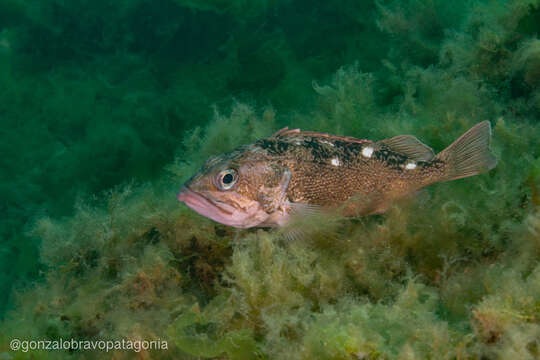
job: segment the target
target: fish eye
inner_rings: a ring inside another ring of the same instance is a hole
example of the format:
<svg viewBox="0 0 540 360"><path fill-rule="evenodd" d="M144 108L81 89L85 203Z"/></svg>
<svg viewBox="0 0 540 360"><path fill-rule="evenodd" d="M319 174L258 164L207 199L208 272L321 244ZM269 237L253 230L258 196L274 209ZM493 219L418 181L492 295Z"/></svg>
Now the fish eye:
<svg viewBox="0 0 540 360"><path fill-rule="evenodd" d="M228 169L220 172L217 177L217 183L219 188L223 190L228 190L232 188L235 184L236 183L238 178L236 170L232 169Z"/></svg>

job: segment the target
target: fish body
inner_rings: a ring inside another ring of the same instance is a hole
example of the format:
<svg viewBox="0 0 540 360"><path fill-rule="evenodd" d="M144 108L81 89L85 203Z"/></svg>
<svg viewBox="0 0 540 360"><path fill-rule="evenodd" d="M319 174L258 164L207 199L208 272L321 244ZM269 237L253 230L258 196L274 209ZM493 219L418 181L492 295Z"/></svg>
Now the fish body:
<svg viewBox="0 0 540 360"><path fill-rule="evenodd" d="M269 137L238 148L231 152L209 159L202 169L186 183L179 194L178 199L200 214L221 223L239 228L284 226L293 214L328 209L339 209L345 216L362 216L384 212L394 201L433 183L472 176L489 170L496 166L497 160L489 151L491 129L488 120L476 125L436 156L432 149L411 135L402 135L376 142L348 137L285 128Z"/></svg>

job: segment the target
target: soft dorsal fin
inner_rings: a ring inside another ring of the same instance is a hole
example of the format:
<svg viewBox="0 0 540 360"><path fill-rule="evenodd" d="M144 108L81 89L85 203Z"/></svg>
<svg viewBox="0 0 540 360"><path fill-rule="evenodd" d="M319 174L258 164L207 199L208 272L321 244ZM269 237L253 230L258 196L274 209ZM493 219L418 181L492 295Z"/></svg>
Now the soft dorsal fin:
<svg viewBox="0 0 540 360"><path fill-rule="evenodd" d="M402 154L408 157L413 160L418 161L428 161L433 159L435 155L432 149L428 146L423 143L415 137L411 135L400 135L388 139L382 140L379 142L389 147L393 151L397 153Z"/></svg>

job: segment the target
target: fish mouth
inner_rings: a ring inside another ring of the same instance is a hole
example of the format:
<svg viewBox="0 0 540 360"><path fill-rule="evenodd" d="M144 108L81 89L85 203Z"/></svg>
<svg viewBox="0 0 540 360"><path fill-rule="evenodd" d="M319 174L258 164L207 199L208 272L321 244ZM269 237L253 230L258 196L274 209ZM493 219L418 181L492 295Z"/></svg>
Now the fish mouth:
<svg viewBox="0 0 540 360"><path fill-rule="evenodd" d="M189 207L201 215L205 216L216 221L223 223L226 221L226 217L233 215L234 208L226 203L220 202L215 202L202 195L201 194L184 186L177 196L178 200L185 203Z"/></svg>
<svg viewBox="0 0 540 360"><path fill-rule="evenodd" d="M260 209L259 203L254 202L245 208L243 207L232 205L205 195L184 186L181 190L177 197L179 201L183 202L190 208L199 214L212 220L222 224L239 228L247 228L256 226L265 220L269 216Z"/></svg>

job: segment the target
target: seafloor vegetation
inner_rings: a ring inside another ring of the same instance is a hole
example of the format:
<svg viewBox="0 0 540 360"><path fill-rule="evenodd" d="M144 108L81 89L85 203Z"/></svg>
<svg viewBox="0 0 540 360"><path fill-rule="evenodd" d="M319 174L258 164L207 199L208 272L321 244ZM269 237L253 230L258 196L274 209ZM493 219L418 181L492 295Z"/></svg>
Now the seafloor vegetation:
<svg viewBox="0 0 540 360"><path fill-rule="evenodd" d="M0 328L0 358L133 358L133 352L11 352L9 339L167 339L170 350L137 353L138 358L311 359L536 359L540 357L540 82L540 1L389 1L369 2L335 0L316 5L304 1L136 0L130 1L6 1L1 2L0 76L2 131L2 193L6 215L2 224L2 284L20 280ZM492 148L499 160L497 168L481 176L435 185L414 198L395 205L386 214L359 219L300 219L309 236L292 242L284 241L279 231L257 229L240 231L205 220L176 201L176 191L207 157L268 135L283 125L377 140L399 134L414 134L439 152L473 124L488 119L494 126Z"/></svg>

